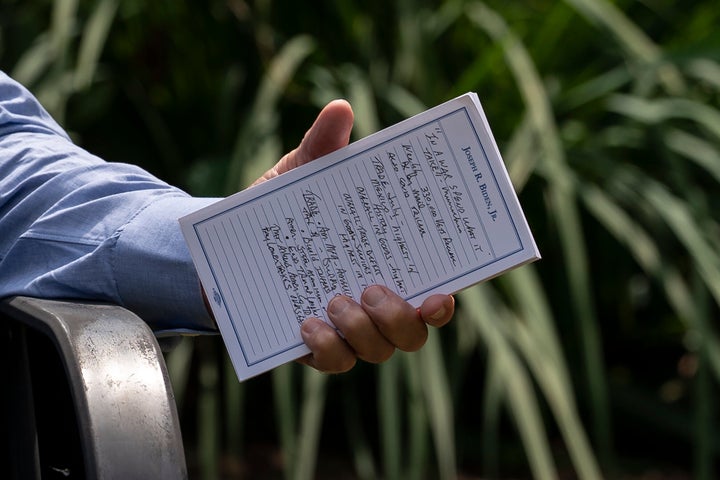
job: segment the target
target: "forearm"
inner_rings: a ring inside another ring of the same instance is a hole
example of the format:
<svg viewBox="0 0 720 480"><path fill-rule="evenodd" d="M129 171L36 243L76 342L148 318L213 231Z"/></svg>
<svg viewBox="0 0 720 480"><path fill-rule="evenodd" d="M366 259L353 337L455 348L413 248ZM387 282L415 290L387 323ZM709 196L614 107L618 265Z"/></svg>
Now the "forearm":
<svg viewBox="0 0 720 480"><path fill-rule="evenodd" d="M23 295L108 301L128 307L157 327L209 329L213 324L203 304L199 284L176 219L214 200L193 198L135 166L105 162L74 145L30 95L4 75L0 79L0 233L0 296Z"/></svg>

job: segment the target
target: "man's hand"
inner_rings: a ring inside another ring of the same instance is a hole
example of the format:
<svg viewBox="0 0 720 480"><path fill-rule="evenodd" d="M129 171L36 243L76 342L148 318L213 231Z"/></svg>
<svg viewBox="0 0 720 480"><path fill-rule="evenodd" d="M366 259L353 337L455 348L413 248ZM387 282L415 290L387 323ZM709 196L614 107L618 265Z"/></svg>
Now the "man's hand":
<svg viewBox="0 0 720 480"><path fill-rule="evenodd" d="M329 373L338 373L350 370L355 364L358 358L369 362L380 363L390 358L396 348L406 351L414 351L423 346L427 338L427 324L438 327L447 324L454 312L454 298L448 295L434 295L425 300L420 308L416 309L386 287L374 284L364 290L359 304L345 296L338 296L332 299L328 306L328 316L342 334L343 338L329 325L317 318L309 318L304 321L301 327L302 338L312 353L299 360L321 371Z"/></svg>
<svg viewBox="0 0 720 480"><path fill-rule="evenodd" d="M318 318L307 318L301 326L302 338L312 353L299 360L323 372L338 373L350 370L355 364L358 358L369 362L378 363L389 359L396 348L406 351L414 351L422 347L427 338L427 325L439 327L447 323L454 313L454 298L447 295L434 295L425 300L417 310L385 286L374 285L365 289L359 303L345 296L334 297L327 306L328 318L337 326L338 331ZM286 155L252 185L263 182L347 145L349 140L353 122L353 114L350 104L343 100L335 100L327 105L320 113L298 147Z"/></svg>

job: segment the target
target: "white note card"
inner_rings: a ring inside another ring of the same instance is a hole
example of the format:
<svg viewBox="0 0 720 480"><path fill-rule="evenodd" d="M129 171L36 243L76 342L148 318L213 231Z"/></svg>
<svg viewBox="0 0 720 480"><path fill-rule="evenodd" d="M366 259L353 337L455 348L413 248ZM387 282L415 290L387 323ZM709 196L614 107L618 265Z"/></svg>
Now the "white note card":
<svg viewBox="0 0 720 480"><path fill-rule="evenodd" d="M365 287L377 283L388 286L417 308L432 293L450 294L536 259L540 256L476 94L468 93L392 126L301 167L229 197L180 219L180 224L222 336L240 381L310 353L300 336L300 323L311 315L328 321L325 309L331 297L342 293L357 300Z"/></svg>

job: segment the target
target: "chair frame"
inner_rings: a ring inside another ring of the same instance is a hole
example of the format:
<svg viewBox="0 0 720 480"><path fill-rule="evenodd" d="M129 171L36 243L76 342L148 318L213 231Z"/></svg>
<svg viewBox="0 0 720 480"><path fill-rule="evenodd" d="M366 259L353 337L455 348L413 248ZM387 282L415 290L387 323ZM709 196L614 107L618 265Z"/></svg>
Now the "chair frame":
<svg viewBox="0 0 720 480"><path fill-rule="evenodd" d="M188 478L176 404L162 352L153 333L143 320L128 310L114 305L83 302L14 297L0 301L0 361L6 370L7 389L0 404L0 429L7 431L0 445L5 472L10 472L10 478L97 478L102 479L163 478ZM69 399L67 408L64 412L63 390ZM64 430L75 423L77 434Z"/></svg>

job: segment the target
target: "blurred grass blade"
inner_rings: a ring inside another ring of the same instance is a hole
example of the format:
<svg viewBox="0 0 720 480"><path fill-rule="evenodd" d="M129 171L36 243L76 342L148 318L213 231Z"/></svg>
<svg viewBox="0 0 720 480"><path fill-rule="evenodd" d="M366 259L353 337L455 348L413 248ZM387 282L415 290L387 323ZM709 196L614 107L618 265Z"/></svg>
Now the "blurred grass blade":
<svg viewBox="0 0 720 480"><path fill-rule="evenodd" d="M446 0L439 8L429 13L426 18L427 26L425 32L428 36L430 40L434 41L441 35L447 31L452 29L463 15L464 4L465 0Z"/></svg>
<svg viewBox="0 0 720 480"><path fill-rule="evenodd" d="M174 349L166 354L166 364L177 406L179 411L182 411L185 400L188 393L188 383L190 371L190 366L194 349L194 344L189 338L185 337L180 342Z"/></svg>
<svg viewBox="0 0 720 480"><path fill-rule="evenodd" d="M291 479L297 458L297 439L296 435L297 427L297 417L296 413L298 402L293 387L293 378L294 364L287 364L276 368L272 372L273 394L276 418L276 423L281 447L283 454L283 461L285 468L285 478Z"/></svg>
<svg viewBox="0 0 720 480"><path fill-rule="evenodd" d="M701 341L698 353L698 364L694 382L695 393L694 400L695 423L694 440L694 475L699 480L709 480L713 477L714 463L713 442L714 424L713 405L717 404L712 399L712 379L709 373L708 356L708 342ZM705 285L696 270L693 276L693 297L695 301L697 314L696 321L700 337L703 338L710 333L710 303Z"/></svg>
<svg viewBox="0 0 720 480"><path fill-rule="evenodd" d="M695 122L705 128L720 141L720 111L716 108L698 101L681 98L667 98L655 100L649 100L641 97L630 95L615 94L609 98L607 104L609 109L633 119L649 125L656 125L671 119L687 119Z"/></svg>
<svg viewBox="0 0 720 480"><path fill-rule="evenodd" d="M327 376L310 368L304 368L304 390L297 445L296 454L293 465L289 466L292 480L312 480L315 476L316 463L318 459L318 448L322 426L323 415L326 397Z"/></svg>
<svg viewBox="0 0 720 480"><path fill-rule="evenodd" d="M377 113L374 96L374 92L367 75L358 68L352 65L344 65L340 73L342 82L348 86L348 100L353 107L354 115L353 137L357 138L363 138L378 131L381 127Z"/></svg>
<svg viewBox="0 0 720 480"><path fill-rule="evenodd" d="M691 76L700 80L712 86L716 91L720 91L720 64L716 61L706 58L695 58L686 65L684 70L688 76Z"/></svg>
<svg viewBox="0 0 720 480"><path fill-rule="evenodd" d="M502 379L508 405L525 448L534 478L542 480L557 478L558 474L549 447L549 443L542 420L538 403L527 371L509 343L494 323L508 320L493 305L487 297L488 291L485 285L478 285L457 295L468 310L467 317L478 329L488 349L488 353L497 367Z"/></svg>
<svg viewBox="0 0 720 480"><path fill-rule="evenodd" d="M402 478L402 432L399 384L400 384L400 358L394 356L378 367L378 410L381 456L384 467L384 477L388 480L398 480Z"/></svg>
<svg viewBox="0 0 720 480"><path fill-rule="evenodd" d="M33 48L25 52L18 61L12 72L12 77L26 86L34 89L39 100L58 122L63 123L65 115L65 106L70 95L74 92L88 87L94 75L99 57L104 45L117 8L118 0L103 0L99 2L86 24L80 42L76 68L74 73L70 65L73 49L72 42L77 33L80 22L78 15L78 0L58 0L53 3L50 29L36 39Z"/></svg>
<svg viewBox="0 0 720 480"><path fill-rule="evenodd" d="M408 118L421 112L427 109L427 107L421 100L399 84L392 84L387 89L384 95L384 99L404 118Z"/></svg>
<svg viewBox="0 0 720 480"><path fill-rule="evenodd" d="M587 438L575 404L572 385L551 318L545 303L539 282L532 274L532 269L527 267L515 271L509 278L512 289L521 297L520 302L524 305L520 309L524 317L524 322L517 318L507 324L511 327L510 338L516 342L518 349L524 356L550 407L561 431L574 466L580 478L598 480L602 475ZM515 316L508 310L505 316L509 319Z"/></svg>
<svg viewBox="0 0 720 480"><path fill-rule="evenodd" d="M11 77L27 87L32 88L53 61L55 50L51 42L49 35L46 33L38 37L32 47L23 53L21 57L15 65L11 73Z"/></svg>
<svg viewBox="0 0 720 480"><path fill-rule="evenodd" d="M314 65L309 70L309 77L312 84L312 88L310 95L311 103L319 109L323 107L332 100L345 97L338 83L339 83L332 71L327 67L319 65Z"/></svg>
<svg viewBox="0 0 720 480"><path fill-rule="evenodd" d="M65 111L67 100L73 89L73 75L69 67L71 42L78 22L77 16L78 0L56 0L54 4L50 34L50 41L53 48L53 57L49 75L37 91L38 98L58 122L62 124L65 119Z"/></svg>
<svg viewBox="0 0 720 480"><path fill-rule="evenodd" d="M514 309L520 317L527 320L526 327L536 347L542 350L552 363L560 376L563 384L569 386L568 391L572 391L570 376L566 364L547 298L536 272L534 265L526 265L521 268L508 272L498 279L513 300Z"/></svg>
<svg viewBox="0 0 720 480"><path fill-rule="evenodd" d="M537 145L537 139L534 128L526 114L515 129L511 138L503 154L503 158L514 188L518 194L522 191L528 181L535 170L539 159Z"/></svg>
<svg viewBox="0 0 720 480"><path fill-rule="evenodd" d="M359 414L361 407L359 400L360 396L357 392L358 383L351 380L346 384L342 390L343 400L343 408L348 435L349 442L352 447L352 455L355 468L355 472L359 480L374 480L380 477L375 466L374 454L366 436L363 419ZM360 384L360 388L364 387Z"/></svg>
<svg viewBox="0 0 720 480"><path fill-rule="evenodd" d="M219 379L217 358L211 343L212 339L201 338L202 343L198 342L199 360L199 375L200 389L199 393L197 423L199 452L200 478L204 480L212 480L219 477L219 466L218 461L220 449L220 435L217 427L220 411Z"/></svg>
<svg viewBox="0 0 720 480"><path fill-rule="evenodd" d="M75 75L75 89L81 89L88 87L94 76L101 53L104 46L118 7L118 0L102 0L97 3L95 8L85 27L80 44Z"/></svg>
<svg viewBox="0 0 720 480"><path fill-rule="evenodd" d="M551 408L554 416L561 430L567 448L579 478L585 479L598 480L603 477L593 453L574 403L572 389L557 362L542 350L542 346L520 322L516 320L513 338L524 355L531 370Z"/></svg>
<svg viewBox="0 0 720 480"><path fill-rule="evenodd" d="M498 367L496 356L488 356L485 382L483 392L483 404L482 441L483 472L487 478L500 478L499 462L500 424L501 412L505 395L505 390L503 386L503 373Z"/></svg>
<svg viewBox="0 0 720 480"><path fill-rule="evenodd" d="M231 194L246 186L260 176L280 159L281 143L277 135L278 103L282 94L302 63L313 50L314 43L309 36L296 36L287 42L272 60L263 78L253 105L237 135L230 164L228 168L225 194Z"/></svg>
<svg viewBox="0 0 720 480"><path fill-rule="evenodd" d="M637 222L603 191L595 185L589 184L582 184L578 189L585 206L606 229L619 241L624 245L646 271L655 274L659 272L662 266L660 251L656 243Z"/></svg>
<svg viewBox="0 0 720 480"><path fill-rule="evenodd" d="M408 392L406 404L408 427L408 445L407 466L404 478L411 479L419 479L423 478L428 469L428 447L429 443L428 422L429 408L424 397L426 377L422 361L418 361L417 355L402 354L406 383Z"/></svg>
<svg viewBox="0 0 720 480"><path fill-rule="evenodd" d="M644 178L641 185L636 185L650 203L663 218L692 256L695 265L713 296L716 303L720 306L720 259L717 248L712 247L705 238L704 231L701 225L694 221L694 215L688 209L687 205L672 195L664 186Z"/></svg>
<svg viewBox="0 0 720 480"><path fill-rule="evenodd" d="M422 350L418 352L423 378L422 385L431 429L438 463L440 479L448 480L457 478L457 469L455 455L455 446L454 419L450 386L444 368L445 364L440 346L440 341L437 330L430 328L427 341Z"/></svg>
<svg viewBox="0 0 720 480"><path fill-rule="evenodd" d="M528 116L536 132L542 151L543 168L547 170L550 200L556 218L566 264L566 269L573 308L579 324L593 418L593 428L599 453L604 462L610 463L611 452L610 413L599 330L594 312L591 283L588 268L588 260L579 213L574 195L570 173L566 164L564 152L553 114L549 97L527 50L510 30L502 17L482 3L476 2L469 5L467 12L471 21L486 32L496 42L502 45L508 66L512 72L528 110Z"/></svg>
<svg viewBox="0 0 720 480"><path fill-rule="evenodd" d="M708 245L700 229L693 223L691 214L681 203L662 187L646 178L639 177L626 167L616 177L614 186L623 189L624 193L637 202L644 200L652 203L678 237L686 246L691 254L699 272L711 292L716 303L720 301L718 284L708 284L708 279L718 278L720 271L717 252ZM631 240L625 235L619 235L620 240L625 238L631 250L644 268L651 272L655 271L663 285L668 299L680 318L689 323L689 327L698 330L696 320L698 316L694 299L681 276L671 267L660 265L660 261L655 259L658 254L652 254L650 262L647 255L639 252L642 245L650 245L642 231L636 229ZM720 380L720 341L714 333L706 329L699 338L700 342L707 343L708 360L719 382ZM612 215L622 217L621 211L615 210Z"/></svg>
<svg viewBox="0 0 720 480"><path fill-rule="evenodd" d="M579 477L586 479L602 479L601 472L593 453L577 410L570 376L545 293L535 272L534 265L529 265L509 272L499 279L505 285L515 304L519 317L507 324L512 329L509 337L517 343L518 350L523 353L527 363L543 392L560 427L567 448ZM511 318L516 315L507 310L506 317Z"/></svg>
<svg viewBox="0 0 720 480"><path fill-rule="evenodd" d="M610 94L614 93L627 84L631 78L626 68L616 68L595 77L573 88L569 89L561 94L561 104L565 109L570 110L576 109L593 101L606 98Z"/></svg>
<svg viewBox="0 0 720 480"><path fill-rule="evenodd" d="M663 54L661 49L634 23L615 5L606 0L564 0L574 7L591 22L604 28L615 37L619 45L625 49L637 61L649 65L659 70L659 77L667 90L675 94L681 94L685 88L684 81L675 67L667 63L661 64Z"/></svg>
<svg viewBox="0 0 720 480"><path fill-rule="evenodd" d="M682 130L673 128L668 130L664 137L664 141L669 149L678 153L693 161L710 174L714 178L716 182L720 183L720 150L716 147L717 143L711 143L695 135L690 134Z"/></svg>
<svg viewBox="0 0 720 480"><path fill-rule="evenodd" d="M395 5L398 11L398 21L396 26L398 36L395 66L393 80L400 84L410 84L422 91L427 76L422 74L425 70L423 66L427 55L427 49L423 47L427 40L424 30L426 16L427 12L419 8L416 2L407 0L396 0Z"/></svg>
<svg viewBox="0 0 720 480"><path fill-rule="evenodd" d="M245 385L239 382L233 366L228 354L223 356L223 371L224 375L222 387L224 391L224 411L222 422L226 425L225 430L225 443L226 449L232 456L239 457L242 451L243 435L245 425L243 421L245 408Z"/></svg>
<svg viewBox="0 0 720 480"><path fill-rule="evenodd" d="M52 20L50 32L51 44L55 50L54 63L59 72L65 71L69 53L70 43L76 27L77 19L78 0L56 0L53 5Z"/></svg>

